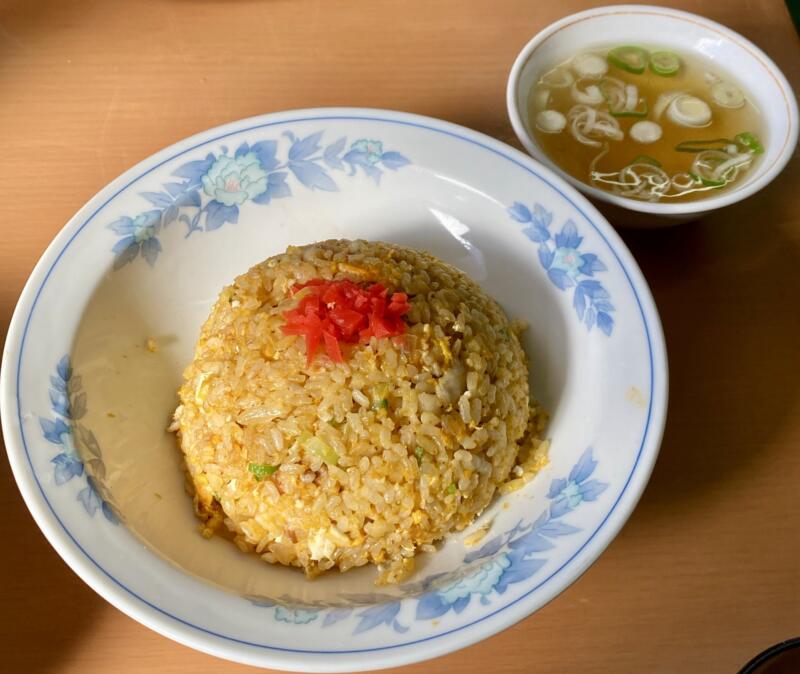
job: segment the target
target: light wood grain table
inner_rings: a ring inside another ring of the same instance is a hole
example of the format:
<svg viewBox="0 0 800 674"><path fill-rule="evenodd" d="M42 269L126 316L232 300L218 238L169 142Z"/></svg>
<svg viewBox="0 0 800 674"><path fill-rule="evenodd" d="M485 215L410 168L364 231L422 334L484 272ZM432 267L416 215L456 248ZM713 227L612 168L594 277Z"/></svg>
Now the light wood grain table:
<svg viewBox="0 0 800 674"><path fill-rule="evenodd" d="M631 520L600 560L560 597L526 620L487 641L405 672L733 672L761 648L800 633L800 170L796 158L778 180L745 203L692 224L666 230L623 234L651 285L663 319L671 366L671 404L665 439L652 481ZM505 79L515 54L531 36L553 20L596 3L573 0L540 3L533 0L153 0L134 2L91 0L0 0L0 328L4 336L19 291L42 250L72 214L112 178L158 149L188 135L231 120L276 110L331 105L387 107L445 118L514 143L504 104ZM3 454L0 531L4 551L0 557L0 670L4 672L149 672L200 673L256 671L200 654L154 634L104 602L74 575L45 541L24 506ZM800 45L781 0L688 0L671 4L723 22L756 42L779 64L797 90L800 79Z"/></svg>

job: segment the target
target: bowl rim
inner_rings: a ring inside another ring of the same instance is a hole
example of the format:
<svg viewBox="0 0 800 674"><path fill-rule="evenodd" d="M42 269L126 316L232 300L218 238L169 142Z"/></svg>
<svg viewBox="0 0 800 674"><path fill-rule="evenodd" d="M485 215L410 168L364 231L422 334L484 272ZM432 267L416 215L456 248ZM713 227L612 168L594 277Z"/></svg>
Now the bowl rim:
<svg viewBox="0 0 800 674"><path fill-rule="evenodd" d="M275 667L297 671L348 671L385 668L424 660L458 650L500 632L546 604L577 580L610 544L630 516L646 486L658 455L666 418L668 390L667 355L663 332L652 294L636 262L618 234L586 198L560 178L527 155L485 134L445 121L408 113L366 108L313 108L272 113L236 121L203 131L150 155L107 185L78 210L45 250L26 282L9 326L0 373L0 415L8 454L14 477L30 512L50 544L85 583L122 612L164 636L211 655L256 666ZM366 120L417 127L470 143L506 159L552 186L562 197L586 217L617 258L637 300L649 344L652 393L647 421L635 462L616 501L609 508L599 526L567 561L529 592L510 603L467 624L414 642L414 649L408 649L409 643L326 654L326 661L303 661L304 654L314 653L245 642L192 625L144 599L112 577L73 538L42 491L28 460L17 395L24 340L35 305L48 277L72 241L103 205L148 171L196 147L261 126L311 119ZM550 585L533 606L526 598L546 584ZM370 663L363 660L364 653L370 653Z"/></svg>
<svg viewBox="0 0 800 674"><path fill-rule="evenodd" d="M766 53L745 37L720 23L693 13L666 7L636 4L620 4L600 7L571 14L547 26L530 39L517 56L511 68L507 82L506 93L507 112L516 136L529 153L587 196L635 212L666 216L704 213L736 203L758 192L778 176L791 158L798 141L798 104L792 88L780 69ZM557 166L540 148L527 131L518 104L519 83L524 68L537 48L553 35L573 24L619 13L646 14L653 17L683 19L717 34L743 48L769 72L784 95L787 118L787 134L774 162L761 176L737 189L693 201L677 203L646 202L618 196L584 183Z"/></svg>

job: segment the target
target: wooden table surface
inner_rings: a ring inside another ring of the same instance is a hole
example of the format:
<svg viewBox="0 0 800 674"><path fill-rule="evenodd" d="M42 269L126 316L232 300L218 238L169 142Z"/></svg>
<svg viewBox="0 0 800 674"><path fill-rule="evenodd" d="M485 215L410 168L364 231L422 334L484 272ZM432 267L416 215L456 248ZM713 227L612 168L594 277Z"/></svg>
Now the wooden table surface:
<svg viewBox="0 0 800 674"><path fill-rule="evenodd" d="M623 531L594 566L556 600L510 630L457 653L403 670L407 672L733 672L759 650L800 633L800 309L800 166L796 158L766 190L724 213L673 229L623 234L651 285L664 323L671 368L671 407L660 458L643 500ZM45 246L77 209L112 178L161 147L214 125L265 112L304 107L338 105L393 108L445 118L516 144L505 113L504 83L515 54L531 36L553 20L596 3L582 1L484 0L151 0L144 2L88 0L0 0L0 329L4 335L22 285ZM3 453L0 534L6 549L1 556L0 647L5 672L145 672L204 673L256 671L195 652L151 632L106 603L73 574L44 539L25 508ZM670 4L717 19L755 41L777 62L797 90L800 83L800 45L781 0L688 0Z"/></svg>

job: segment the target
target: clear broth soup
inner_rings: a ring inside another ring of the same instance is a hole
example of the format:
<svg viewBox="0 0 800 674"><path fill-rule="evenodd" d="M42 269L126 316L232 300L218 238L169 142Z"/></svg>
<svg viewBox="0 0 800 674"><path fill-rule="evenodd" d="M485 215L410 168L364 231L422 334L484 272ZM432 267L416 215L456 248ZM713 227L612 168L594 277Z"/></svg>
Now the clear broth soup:
<svg viewBox="0 0 800 674"><path fill-rule="evenodd" d="M578 180L617 195L645 201L678 202L696 200L742 182L763 153L764 130L762 117L748 93L737 82L710 62L693 54L677 53L656 47L612 46L588 49L545 73L530 91L528 103L529 124L540 147L558 166Z"/></svg>

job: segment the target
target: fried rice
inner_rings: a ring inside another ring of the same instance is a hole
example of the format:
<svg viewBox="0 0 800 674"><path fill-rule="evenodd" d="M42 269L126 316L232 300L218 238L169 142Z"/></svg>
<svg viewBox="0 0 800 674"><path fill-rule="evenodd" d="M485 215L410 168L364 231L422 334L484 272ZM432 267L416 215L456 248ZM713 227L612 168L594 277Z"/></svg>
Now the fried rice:
<svg viewBox="0 0 800 674"><path fill-rule="evenodd" d="M342 571L372 563L379 567L378 583L396 583L413 571L415 554L429 550L449 532L465 529L486 507L496 493L517 489L546 462L546 443L539 438L545 418L529 395L527 360L518 339L523 325L509 321L501 307L464 273L427 253L379 242L334 240L292 248L253 267L223 290L202 329L193 360L185 371L174 421L203 535L229 531L240 549L255 552L268 562L301 567L310 577L334 567ZM403 335L346 346L344 362L336 362L321 351L310 362L302 336L283 334L284 314L298 303L291 288L315 279L378 283L407 295L409 306Z"/></svg>

